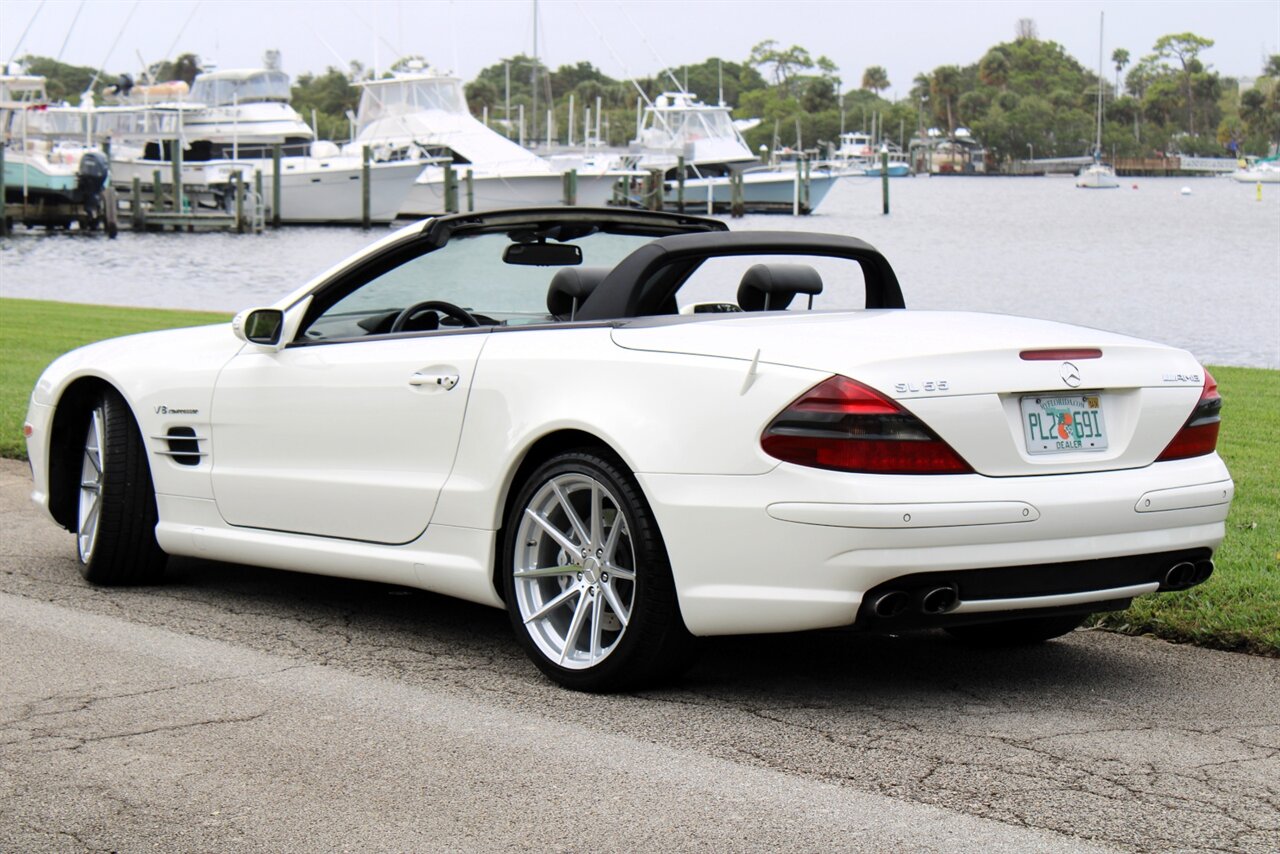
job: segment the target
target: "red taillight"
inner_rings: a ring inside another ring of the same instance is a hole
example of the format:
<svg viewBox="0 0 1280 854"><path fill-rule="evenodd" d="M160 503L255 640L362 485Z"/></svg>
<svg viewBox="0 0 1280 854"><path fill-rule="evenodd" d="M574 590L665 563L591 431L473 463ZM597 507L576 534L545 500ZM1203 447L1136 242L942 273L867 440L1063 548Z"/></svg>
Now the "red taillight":
<svg viewBox="0 0 1280 854"><path fill-rule="evenodd" d="M805 466L844 471L889 474L945 474L972 473L971 467L948 445L903 407L868 387L842 376L835 376L809 390L775 418L765 431L761 441L765 452L783 461Z"/></svg>
<svg viewBox="0 0 1280 854"><path fill-rule="evenodd" d="M1206 369L1203 391L1196 406L1188 420L1158 457L1157 461L1175 460L1209 454L1215 450L1219 431L1222 400L1217 390L1217 383Z"/></svg>

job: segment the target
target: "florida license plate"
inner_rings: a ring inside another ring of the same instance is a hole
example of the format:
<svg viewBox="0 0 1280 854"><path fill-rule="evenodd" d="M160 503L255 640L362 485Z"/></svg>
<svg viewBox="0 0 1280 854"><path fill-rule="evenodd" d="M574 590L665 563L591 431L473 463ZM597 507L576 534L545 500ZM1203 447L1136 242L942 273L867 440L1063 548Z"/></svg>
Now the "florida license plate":
<svg viewBox="0 0 1280 854"><path fill-rule="evenodd" d="M1020 399L1022 423L1028 454L1046 454L1105 450L1108 446L1103 417L1101 398L1097 392L1071 395L1043 395L1025 396Z"/></svg>

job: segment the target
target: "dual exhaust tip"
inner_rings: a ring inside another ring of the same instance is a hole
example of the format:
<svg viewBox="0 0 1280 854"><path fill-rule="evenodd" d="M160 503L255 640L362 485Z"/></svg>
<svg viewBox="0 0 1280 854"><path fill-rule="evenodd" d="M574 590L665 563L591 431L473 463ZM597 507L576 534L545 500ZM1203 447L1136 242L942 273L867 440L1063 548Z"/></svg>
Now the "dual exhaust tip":
<svg viewBox="0 0 1280 854"><path fill-rule="evenodd" d="M1175 564L1167 570L1160 585L1159 590L1164 591L1174 591L1186 589L1206 581L1214 571L1214 563L1210 558L1196 561L1182 561Z"/></svg>
<svg viewBox="0 0 1280 854"><path fill-rule="evenodd" d="M910 611L926 615L938 615L946 613L956 608L960 603L958 587L953 584L918 590L914 593L900 589L889 590L878 595L871 603L872 612L877 618L888 619L900 616Z"/></svg>
<svg viewBox="0 0 1280 854"><path fill-rule="evenodd" d="M871 611L879 619L893 619L911 611L928 616L942 615L953 610L960 604L958 587L954 583L913 591L898 589L886 590L871 601ZM1207 558L1195 561L1179 561L1165 572L1159 590L1164 591L1174 591L1186 589L1204 582L1210 577L1215 568L1212 560Z"/></svg>

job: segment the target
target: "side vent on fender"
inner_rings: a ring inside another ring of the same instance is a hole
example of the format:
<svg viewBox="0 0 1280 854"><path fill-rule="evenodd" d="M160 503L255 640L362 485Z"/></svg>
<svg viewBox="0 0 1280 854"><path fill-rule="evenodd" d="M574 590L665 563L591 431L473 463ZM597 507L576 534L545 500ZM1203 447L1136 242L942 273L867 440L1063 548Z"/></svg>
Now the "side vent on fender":
<svg viewBox="0 0 1280 854"><path fill-rule="evenodd" d="M152 437L165 444L164 448L157 450L158 454L170 457L175 463L188 466L197 466L206 454L201 448L200 443L204 437L199 436L193 427L170 427L165 436Z"/></svg>

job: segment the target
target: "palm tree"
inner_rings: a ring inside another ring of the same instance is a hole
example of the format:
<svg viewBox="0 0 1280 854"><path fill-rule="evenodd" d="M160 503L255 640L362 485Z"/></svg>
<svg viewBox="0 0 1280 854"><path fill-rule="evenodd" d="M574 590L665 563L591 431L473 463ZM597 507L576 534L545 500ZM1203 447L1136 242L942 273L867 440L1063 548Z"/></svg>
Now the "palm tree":
<svg viewBox="0 0 1280 854"><path fill-rule="evenodd" d="M945 107L945 113L948 125L949 135L954 138L955 126L953 103L959 93L961 84L961 71L956 65L938 67L933 73L930 83L930 92L935 105L941 102Z"/></svg>
<svg viewBox="0 0 1280 854"><path fill-rule="evenodd" d="M887 71L882 67L877 65L868 67L864 72L861 83L861 89L874 91L877 95L882 91L889 88L891 84L888 78Z"/></svg>
<svg viewBox="0 0 1280 854"><path fill-rule="evenodd" d="M1130 54L1125 48L1118 48L1113 51L1111 59L1115 66L1116 71L1115 96L1119 98L1120 92L1120 75L1123 69L1130 61Z"/></svg>

